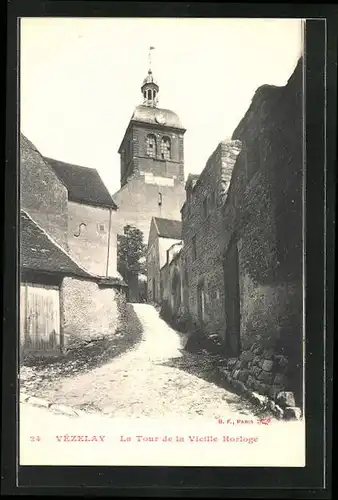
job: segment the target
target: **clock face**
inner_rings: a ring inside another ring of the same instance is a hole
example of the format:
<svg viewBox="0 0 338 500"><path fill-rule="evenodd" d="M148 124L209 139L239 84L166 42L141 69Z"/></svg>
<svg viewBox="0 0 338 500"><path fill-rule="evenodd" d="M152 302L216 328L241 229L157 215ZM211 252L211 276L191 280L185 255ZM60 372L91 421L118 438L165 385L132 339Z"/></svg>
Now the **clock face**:
<svg viewBox="0 0 338 500"><path fill-rule="evenodd" d="M163 114L158 114L160 115L156 116L156 121L160 124L164 124L165 122L165 118Z"/></svg>

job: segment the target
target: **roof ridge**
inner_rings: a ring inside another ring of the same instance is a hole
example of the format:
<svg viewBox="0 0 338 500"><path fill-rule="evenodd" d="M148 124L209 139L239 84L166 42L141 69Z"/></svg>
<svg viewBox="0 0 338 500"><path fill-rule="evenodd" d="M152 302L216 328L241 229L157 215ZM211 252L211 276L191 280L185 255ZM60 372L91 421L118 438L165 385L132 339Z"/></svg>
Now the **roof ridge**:
<svg viewBox="0 0 338 500"><path fill-rule="evenodd" d="M179 219L174 219L163 217L152 216L154 217L154 219L162 220L166 220L170 221L179 222L181 223L182 221Z"/></svg>
<svg viewBox="0 0 338 500"><path fill-rule="evenodd" d="M46 156L43 156L44 159L48 161L53 161L59 163L57 164L62 164L66 166L81 168L92 170L98 173L99 176L99 174L98 170L94 167L89 167L84 165L80 165L76 163L72 163L61 160L56 160L58 159Z"/></svg>
<svg viewBox="0 0 338 500"><path fill-rule="evenodd" d="M153 218L156 230L159 235L160 232L156 221L156 217L154 215Z"/></svg>

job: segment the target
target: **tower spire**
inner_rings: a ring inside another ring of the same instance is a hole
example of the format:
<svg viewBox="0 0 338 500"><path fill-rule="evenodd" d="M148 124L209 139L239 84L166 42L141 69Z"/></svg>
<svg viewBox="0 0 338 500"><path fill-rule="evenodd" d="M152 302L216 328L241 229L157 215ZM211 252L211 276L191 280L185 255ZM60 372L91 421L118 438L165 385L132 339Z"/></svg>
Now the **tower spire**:
<svg viewBox="0 0 338 500"><path fill-rule="evenodd" d="M150 45L148 53L148 61L149 65L148 74L144 80L141 89L143 96L143 104L152 107L156 107L158 103L158 99L157 95L159 90L159 87L154 78L151 67L152 65L152 59L151 55L155 47Z"/></svg>

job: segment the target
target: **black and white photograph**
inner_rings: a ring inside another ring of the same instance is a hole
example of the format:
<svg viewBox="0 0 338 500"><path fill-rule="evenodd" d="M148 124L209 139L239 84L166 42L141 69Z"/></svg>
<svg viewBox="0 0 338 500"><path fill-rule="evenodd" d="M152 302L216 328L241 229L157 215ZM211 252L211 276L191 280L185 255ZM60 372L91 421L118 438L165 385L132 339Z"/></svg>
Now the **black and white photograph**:
<svg viewBox="0 0 338 500"><path fill-rule="evenodd" d="M305 467L304 254L304 24L303 19L246 18L127 18L23 17L20 21L20 117L19 140L20 210L20 330L18 335L20 411L20 465L276 467Z"/></svg>

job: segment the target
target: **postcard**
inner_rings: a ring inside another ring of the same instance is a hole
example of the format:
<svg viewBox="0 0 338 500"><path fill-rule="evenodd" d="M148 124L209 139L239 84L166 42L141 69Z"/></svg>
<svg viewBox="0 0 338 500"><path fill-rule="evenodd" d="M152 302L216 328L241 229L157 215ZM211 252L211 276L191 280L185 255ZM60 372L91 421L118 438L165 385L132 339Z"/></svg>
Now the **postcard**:
<svg viewBox="0 0 338 500"><path fill-rule="evenodd" d="M305 467L304 296L303 262L304 166L304 21L300 19L248 18L129 18L23 17L20 21L20 330L17 341L20 354L19 465Z"/></svg>

